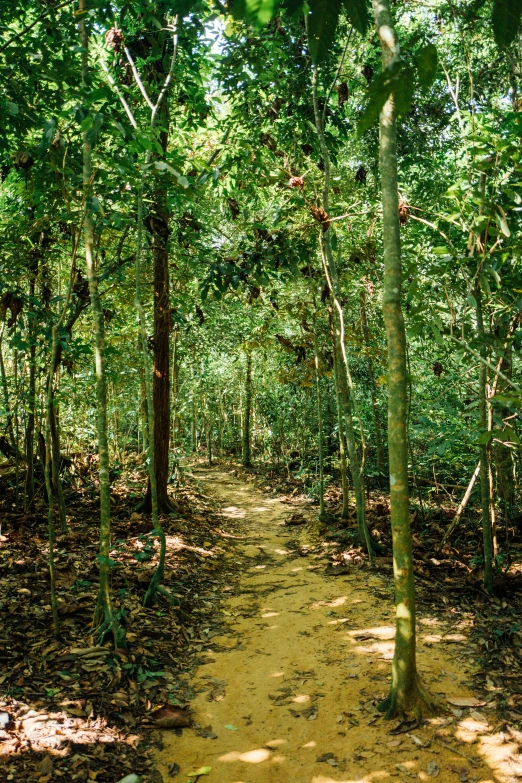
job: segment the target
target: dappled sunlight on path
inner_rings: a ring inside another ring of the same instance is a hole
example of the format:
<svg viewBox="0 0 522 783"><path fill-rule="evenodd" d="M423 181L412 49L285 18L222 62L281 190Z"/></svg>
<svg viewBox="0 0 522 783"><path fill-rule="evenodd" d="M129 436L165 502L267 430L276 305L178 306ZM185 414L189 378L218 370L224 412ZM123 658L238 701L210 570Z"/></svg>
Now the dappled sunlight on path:
<svg viewBox="0 0 522 783"><path fill-rule="evenodd" d="M164 749L157 754L157 764L166 781L170 765L179 764L183 781L190 771L205 766L212 767L207 783L375 783L441 780L448 783L510 783L515 780L516 738L503 736L492 724L496 723L486 704L480 705L482 712L464 706L396 734L390 732L396 724L386 723L375 708L376 700L387 695L393 651L394 615L391 597L391 575L358 568L340 577L326 576L324 551L312 524L297 529L283 525L293 508L277 499L265 500L261 494L227 471L215 470L199 471L199 477L223 500L223 516L244 519L245 533L236 557L244 572L239 589L221 607L229 620L230 634L213 639L216 649L206 649L206 662L195 671L191 683L197 697L190 703L195 725L180 736L163 732ZM426 684L438 698L455 697L474 703L468 684L470 651L463 646L442 645L441 640L457 633L438 618L424 617L419 622L419 669ZM305 557L295 549L295 541L305 536L315 545Z"/></svg>

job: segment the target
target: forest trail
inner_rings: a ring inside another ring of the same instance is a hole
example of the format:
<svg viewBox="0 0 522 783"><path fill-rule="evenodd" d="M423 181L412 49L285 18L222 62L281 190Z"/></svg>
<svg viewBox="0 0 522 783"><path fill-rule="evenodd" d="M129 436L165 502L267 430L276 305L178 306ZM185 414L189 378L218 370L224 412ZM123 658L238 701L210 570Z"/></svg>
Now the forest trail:
<svg viewBox="0 0 522 783"><path fill-rule="evenodd" d="M179 780L186 782L191 771L211 766L208 776L198 778L202 783L343 783L428 780L489 782L514 780L508 761L514 747L490 729L495 720L485 704L456 710L403 734L389 734L394 726L376 715L374 700L387 694L393 645L393 611L390 589L391 576L356 569L340 577L327 577L321 541L313 538L313 525L290 528L283 523L296 509L295 505L264 496L230 470L198 468L195 475L221 500L223 517L244 519L244 538L236 553L243 573L238 590L221 605L230 625L230 634L213 639L217 649L209 648L209 662L199 667L191 684L198 696L190 703L196 727L183 730L182 736L163 731L163 750L157 752L156 763L166 782L179 766ZM469 677L471 650L448 637L456 632L449 613L442 619L421 617L418 650L419 668L424 681L438 697L472 697L464 678ZM312 553L301 557L290 544L298 539Z"/></svg>

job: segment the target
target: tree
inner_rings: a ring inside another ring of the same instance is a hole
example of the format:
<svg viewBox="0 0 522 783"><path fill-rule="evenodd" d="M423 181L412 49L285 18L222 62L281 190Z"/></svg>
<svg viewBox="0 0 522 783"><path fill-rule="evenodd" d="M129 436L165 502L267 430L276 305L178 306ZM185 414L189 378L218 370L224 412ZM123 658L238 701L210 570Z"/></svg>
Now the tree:
<svg viewBox="0 0 522 783"><path fill-rule="evenodd" d="M407 402L408 394L405 329L401 303L402 271L399 213L397 150L397 119L396 96L392 91L381 110L379 129L379 161L382 193L384 262L383 309L388 348L388 440L390 483L390 512L393 541L394 578L396 609L396 633L390 694L380 707L388 718L433 711L435 704L420 681L416 665L415 593L412 548L409 512L407 429ZM390 72L399 63L400 51L388 0L373 0L374 15L382 51L383 72Z"/></svg>

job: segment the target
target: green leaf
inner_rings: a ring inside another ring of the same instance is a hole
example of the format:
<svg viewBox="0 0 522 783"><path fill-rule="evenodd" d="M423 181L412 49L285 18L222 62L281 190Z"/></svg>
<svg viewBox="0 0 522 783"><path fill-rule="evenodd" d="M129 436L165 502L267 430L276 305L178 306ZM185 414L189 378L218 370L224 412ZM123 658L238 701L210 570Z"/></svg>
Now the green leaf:
<svg viewBox="0 0 522 783"><path fill-rule="evenodd" d="M395 104L398 117L405 116L410 110L415 87L414 74L412 69L408 66L398 71L394 78L394 86Z"/></svg>
<svg viewBox="0 0 522 783"><path fill-rule="evenodd" d="M417 69L419 81L422 87L428 87L433 83L436 73L438 61L436 46L432 43L430 43L421 48L416 57L417 65Z"/></svg>
<svg viewBox="0 0 522 783"><path fill-rule="evenodd" d="M436 324L432 321L429 324L429 325L434 335L436 341L439 345L443 345L444 341L441 333L439 329Z"/></svg>
<svg viewBox="0 0 522 783"><path fill-rule="evenodd" d="M493 30L495 39L498 46L502 48L510 44L517 36L520 26L522 11L522 0L494 0L492 18Z"/></svg>
<svg viewBox="0 0 522 783"><path fill-rule="evenodd" d="M504 211L501 207L497 205L498 212L496 216L496 219L501 231L505 237L509 238L511 234L507 221L506 216Z"/></svg>
<svg viewBox="0 0 522 783"><path fill-rule="evenodd" d="M226 724L225 727L225 729L232 731L238 731L238 728L231 724Z"/></svg>
<svg viewBox="0 0 522 783"><path fill-rule="evenodd" d="M8 113L13 116L17 115L19 112L19 108L17 104L9 101L6 101L5 105Z"/></svg>
<svg viewBox="0 0 522 783"><path fill-rule="evenodd" d="M203 775L207 775L211 772L212 768L211 766L204 766L194 771L190 772L188 776L191 781Z"/></svg>
<svg viewBox="0 0 522 783"><path fill-rule="evenodd" d="M234 0L230 4L232 15L235 19L243 19L258 25L263 25L269 22L274 14L278 4L278 0Z"/></svg>
<svg viewBox="0 0 522 783"><path fill-rule="evenodd" d="M330 46L334 40L341 6L341 0L309 0L310 13L308 15L308 40L309 52L314 64L320 62L326 58Z"/></svg>
<svg viewBox="0 0 522 783"><path fill-rule="evenodd" d="M393 87L393 82L390 74L387 70L374 78L370 86L368 103L364 109L358 123L358 133L361 135L373 125L378 120L381 110L386 102L392 91Z"/></svg>
<svg viewBox="0 0 522 783"><path fill-rule="evenodd" d="M368 9L367 8L366 0L343 0L347 13L348 18L354 27L361 35L365 35L368 29L369 23Z"/></svg>
<svg viewBox="0 0 522 783"><path fill-rule="evenodd" d="M183 17L187 16L191 11L197 0L174 0L172 7L172 13L177 15Z"/></svg>
<svg viewBox="0 0 522 783"><path fill-rule="evenodd" d="M493 432L489 431L486 431L481 433L477 441L479 445L483 445L488 444L491 440L493 436Z"/></svg>
<svg viewBox="0 0 522 783"><path fill-rule="evenodd" d="M451 253L450 249L446 246L437 246L432 249L432 253L436 255L450 255Z"/></svg>
<svg viewBox="0 0 522 783"><path fill-rule="evenodd" d="M301 12L303 5L303 0L283 0L282 7L291 15L297 15L297 13Z"/></svg>
<svg viewBox="0 0 522 783"><path fill-rule="evenodd" d="M93 121L93 116L89 114L82 121L80 126L82 131L84 132L90 129L93 125L94 119Z"/></svg>

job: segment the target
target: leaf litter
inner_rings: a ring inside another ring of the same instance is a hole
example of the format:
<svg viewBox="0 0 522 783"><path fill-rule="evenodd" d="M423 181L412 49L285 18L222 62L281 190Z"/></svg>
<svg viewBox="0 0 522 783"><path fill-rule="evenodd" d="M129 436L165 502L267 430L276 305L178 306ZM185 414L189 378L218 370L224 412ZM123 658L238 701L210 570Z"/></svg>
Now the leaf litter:
<svg viewBox="0 0 522 783"><path fill-rule="evenodd" d="M160 779L150 753L159 740L156 729L178 732L192 724L190 702L198 695L188 682L188 674L197 663L207 662L220 645L211 641L222 634L225 620L220 610L221 596L234 588L238 573L233 558L237 525L233 519L224 522L214 501L206 495L195 478L186 472L173 497L177 513L162 521L167 535L168 554L164 582L171 598L161 598L150 610L140 604L157 560L157 543L150 533L150 518L133 511L139 496L128 487L145 486L143 469L133 469L113 483L111 504L113 533L111 578L115 609L126 632L126 649L114 650L108 640L100 647L90 629L98 584L97 496L94 483L65 487L69 532L57 536L56 555L58 606L63 640L54 640L50 615L45 504L37 500L34 514L14 513L10 494L6 489L0 508L3 535L0 544L0 660L3 664L0 680L0 780L28 783L52 781L113 783L139 776L140 783L157 783ZM224 683L213 683L211 692L216 700L224 695ZM230 537L225 555L224 537Z"/></svg>

